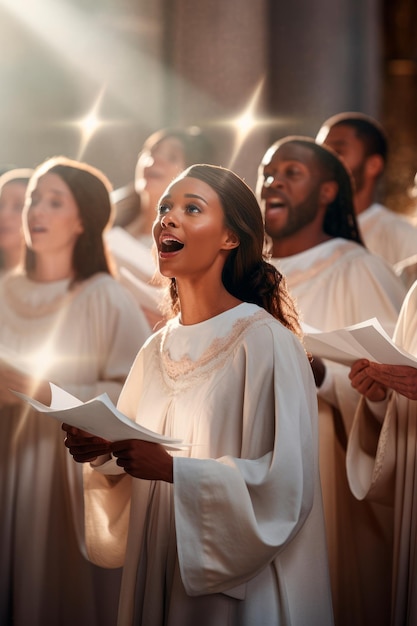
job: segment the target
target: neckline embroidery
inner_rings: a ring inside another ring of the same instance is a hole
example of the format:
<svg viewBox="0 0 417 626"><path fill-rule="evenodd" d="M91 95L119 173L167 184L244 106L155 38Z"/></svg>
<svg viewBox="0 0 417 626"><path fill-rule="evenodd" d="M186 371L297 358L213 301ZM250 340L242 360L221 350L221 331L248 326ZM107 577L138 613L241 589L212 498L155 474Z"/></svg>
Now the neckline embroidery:
<svg viewBox="0 0 417 626"><path fill-rule="evenodd" d="M173 360L166 345L170 329L168 325L163 329L157 349L159 353L161 374L166 385L172 390L179 391L191 385L196 379L208 377L213 370L221 368L234 350L242 335L250 328L270 318L269 314L264 309L249 316L238 319L234 322L230 331L223 337L216 337L197 360L192 360L187 353L180 360Z"/></svg>

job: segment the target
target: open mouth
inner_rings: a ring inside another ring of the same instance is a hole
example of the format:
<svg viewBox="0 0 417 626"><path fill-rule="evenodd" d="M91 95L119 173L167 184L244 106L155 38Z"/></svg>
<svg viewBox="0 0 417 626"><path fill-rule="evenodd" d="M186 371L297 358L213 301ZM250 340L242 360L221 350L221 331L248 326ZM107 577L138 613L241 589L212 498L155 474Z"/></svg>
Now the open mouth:
<svg viewBox="0 0 417 626"><path fill-rule="evenodd" d="M165 238L162 242L161 240L160 249L161 253L169 253L176 252L180 250L184 247L183 243L176 239Z"/></svg>
<svg viewBox="0 0 417 626"><path fill-rule="evenodd" d="M272 199L267 201L267 205L268 209L282 209L286 206L285 202L279 199Z"/></svg>

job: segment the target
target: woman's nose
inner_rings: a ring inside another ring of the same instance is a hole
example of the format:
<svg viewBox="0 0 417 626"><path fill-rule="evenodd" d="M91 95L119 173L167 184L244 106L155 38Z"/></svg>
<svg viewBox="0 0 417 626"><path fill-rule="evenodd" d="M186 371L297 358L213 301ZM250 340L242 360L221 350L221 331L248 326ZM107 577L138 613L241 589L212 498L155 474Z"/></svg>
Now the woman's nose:
<svg viewBox="0 0 417 626"><path fill-rule="evenodd" d="M160 221L161 225L163 228L172 227L176 227L177 223L177 221L172 211L169 211L162 216Z"/></svg>

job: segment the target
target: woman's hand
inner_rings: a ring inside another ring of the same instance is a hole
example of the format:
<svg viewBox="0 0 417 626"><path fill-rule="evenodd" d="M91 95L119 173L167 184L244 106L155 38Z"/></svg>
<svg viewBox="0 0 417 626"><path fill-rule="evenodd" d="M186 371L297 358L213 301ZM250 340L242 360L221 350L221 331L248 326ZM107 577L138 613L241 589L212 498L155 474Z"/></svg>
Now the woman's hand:
<svg viewBox="0 0 417 626"><path fill-rule="evenodd" d="M69 450L75 461L82 463L94 461L98 457L106 454L111 455L111 443L108 441L99 437L94 436L84 431L66 424L64 423L61 428L67 433L65 440L65 445Z"/></svg>
<svg viewBox="0 0 417 626"><path fill-rule="evenodd" d="M173 481L173 461L172 457L162 445L134 439L116 442L111 445L111 450L114 456L117 457L117 464L133 477L148 480L161 480L172 483Z"/></svg>
<svg viewBox="0 0 417 626"><path fill-rule="evenodd" d="M163 480L167 482L173 482L173 459L163 446L135 439L116 442L112 443L99 437L94 436L84 431L63 423L62 428L67 434L65 444L76 462L93 462L97 457L107 454L113 454L117 459L117 464L133 477L148 480Z"/></svg>

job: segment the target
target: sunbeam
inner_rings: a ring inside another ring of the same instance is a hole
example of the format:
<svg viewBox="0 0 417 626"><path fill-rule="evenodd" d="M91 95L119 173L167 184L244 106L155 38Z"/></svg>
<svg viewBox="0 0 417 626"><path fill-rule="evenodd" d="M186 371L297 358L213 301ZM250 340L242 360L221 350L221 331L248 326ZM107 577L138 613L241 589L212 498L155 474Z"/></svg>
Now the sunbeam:
<svg viewBox="0 0 417 626"><path fill-rule="evenodd" d="M96 132L102 127L111 124L115 124L115 122L104 120L100 118L99 113L103 98L107 87L103 85L90 111L83 117L78 120L65 122L61 125L71 126L79 128L81 134L79 150L76 158L81 161L88 144Z"/></svg>

